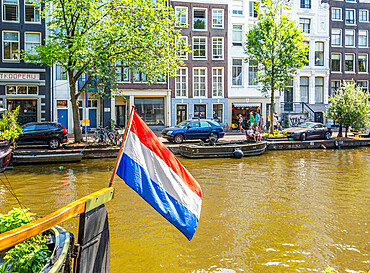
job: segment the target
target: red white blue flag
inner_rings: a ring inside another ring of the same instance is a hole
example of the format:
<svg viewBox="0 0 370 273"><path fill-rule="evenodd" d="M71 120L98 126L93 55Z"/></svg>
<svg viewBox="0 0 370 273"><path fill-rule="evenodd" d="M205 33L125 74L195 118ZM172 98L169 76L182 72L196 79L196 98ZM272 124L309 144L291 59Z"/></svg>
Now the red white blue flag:
<svg viewBox="0 0 370 273"><path fill-rule="evenodd" d="M126 184L134 190L146 201L165 218L184 234L191 241L197 227L201 211L202 195L201 189L198 183L173 154L155 135L135 111L133 110L127 133L117 165L116 174L124 180Z"/></svg>

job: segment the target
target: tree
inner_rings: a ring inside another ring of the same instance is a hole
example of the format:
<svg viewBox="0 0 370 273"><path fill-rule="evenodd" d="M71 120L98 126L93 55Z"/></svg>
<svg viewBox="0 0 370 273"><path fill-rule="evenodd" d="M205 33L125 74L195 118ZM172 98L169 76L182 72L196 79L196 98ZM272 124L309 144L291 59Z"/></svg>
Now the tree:
<svg viewBox="0 0 370 273"><path fill-rule="evenodd" d="M340 128L345 126L345 137L347 137L348 129L350 127L356 130L362 130L368 128L369 124L370 114L370 95L361 89L361 87L357 86L353 83L351 83L344 81L342 86L337 90L335 95L329 98L330 103L325 116L339 122ZM342 135L341 128L338 136Z"/></svg>
<svg viewBox="0 0 370 273"><path fill-rule="evenodd" d="M167 75L174 76L178 66L182 64L178 51L188 50L187 45L180 47L175 41L180 38L180 30L176 27L178 23L177 18L171 6L166 5L165 0L117 0L113 1L107 0L39 0L43 8L42 17L46 19L50 33L46 40L44 45L34 47L31 52L21 52L24 60L51 66L55 63L65 69L68 79L72 108L75 142L82 142L82 137L78 107L78 98L84 91L87 85L93 80L97 82L99 86L105 86L114 85L117 74L115 67L117 62L124 63L129 69L136 69L146 74L148 84L156 82ZM84 73L88 74L88 79L80 90L76 88L78 80Z"/></svg>
<svg viewBox="0 0 370 273"><path fill-rule="evenodd" d="M11 111L7 111L7 113L6 114L2 114L2 118L0 121L0 140L7 140L19 138L17 137L22 134L22 130L18 122L19 109L19 105L15 110Z"/></svg>
<svg viewBox="0 0 370 273"><path fill-rule="evenodd" d="M278 4L275 0L261 0L259 8L259 14L255 25L250 28L247 34L245 46L246 61L255 60L258 64L259 70L257 76L256 82L260 84L262 95L271 97L270 120L270 133L273 132L272 120L274 109L275 92L283 90L296 73L297 69L303 67L307 62L307 46L304 42L304 36L301 29L298 26L296 22L291 20L288 16L281 13L288 8L283 3Z"/></svg>

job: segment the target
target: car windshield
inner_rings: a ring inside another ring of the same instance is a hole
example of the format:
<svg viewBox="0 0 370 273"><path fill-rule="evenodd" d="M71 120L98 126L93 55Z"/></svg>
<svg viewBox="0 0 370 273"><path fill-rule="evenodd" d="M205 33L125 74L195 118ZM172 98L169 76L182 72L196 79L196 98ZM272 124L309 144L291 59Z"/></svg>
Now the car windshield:
<svg viewBox="0 0 370 273"><path fill-rule="evenodd" d="M190 122L188 121L184 121L176 125L176 127L183 128Z"/></svg>
<svg viewBox="0 0 370 273"><path fill-rule="evenodd" d="M315 124L309 123L304 123L298 126L301 128L314 128Z"/></svg>

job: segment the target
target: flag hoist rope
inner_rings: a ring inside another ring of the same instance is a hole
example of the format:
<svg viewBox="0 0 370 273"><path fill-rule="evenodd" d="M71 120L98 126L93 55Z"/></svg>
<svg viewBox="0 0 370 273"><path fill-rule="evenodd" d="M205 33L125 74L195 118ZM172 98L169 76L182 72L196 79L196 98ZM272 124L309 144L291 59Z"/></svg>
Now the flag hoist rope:
<svg viewBox="0 0 370 273"><path fill-rule="evenodd" d="M127 134L131 127L134 110L135 106L133 105L131 110L129 118L125 131L123 138L118 155L117 157L115 166L111 177L110 182L108 187L111 187L113 182L114 178L118 165L120 158L125 142Z"/></svg>

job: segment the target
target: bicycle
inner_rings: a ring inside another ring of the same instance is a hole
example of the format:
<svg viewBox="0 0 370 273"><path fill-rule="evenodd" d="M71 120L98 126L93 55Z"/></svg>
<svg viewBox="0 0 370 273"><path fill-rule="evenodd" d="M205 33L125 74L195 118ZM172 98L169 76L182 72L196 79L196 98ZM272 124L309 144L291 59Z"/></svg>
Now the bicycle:
<svg viewBox="0 0 370 273"><path fill-rule="evenodd" d="M95 131L94 141L97 143L99 143L111 145L115 145L116 143L114 135L110 132L108 132L107 127L103 128L98 128L96 132Z"/></svg>

